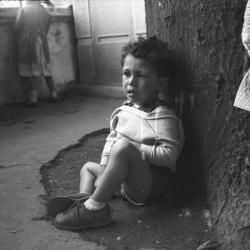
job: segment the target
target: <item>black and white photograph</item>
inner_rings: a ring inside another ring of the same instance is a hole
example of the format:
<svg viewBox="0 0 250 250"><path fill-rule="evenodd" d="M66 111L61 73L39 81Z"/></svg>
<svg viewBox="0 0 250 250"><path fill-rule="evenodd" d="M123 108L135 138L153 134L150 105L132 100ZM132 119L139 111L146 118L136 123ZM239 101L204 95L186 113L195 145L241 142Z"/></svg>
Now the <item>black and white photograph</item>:
<svg viewBox="0 0 250 250"><path fill-rule="evenodd" d="M250 0L0 0L0 250L250 250Z"/></svg>

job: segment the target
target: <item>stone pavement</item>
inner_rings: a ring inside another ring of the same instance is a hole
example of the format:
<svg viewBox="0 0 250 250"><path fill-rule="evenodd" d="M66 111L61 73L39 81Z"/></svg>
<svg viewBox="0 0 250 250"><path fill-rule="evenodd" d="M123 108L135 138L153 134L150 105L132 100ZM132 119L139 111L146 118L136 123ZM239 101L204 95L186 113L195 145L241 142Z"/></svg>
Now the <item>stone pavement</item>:
<svg viewBox="0 0 250 250"><path fill-rule="evenodd" d="M64 97L59 103L55 104L48 103L44 101L39 104L38 108L32 109L25 107L22 104L0 107L0 222L0 250L39 250L50 249L56 250L63 249L78 250L105 249L105 247L89 242L83 241L80 237L78 233L57 230L51 224L51 222L40 219L45 213L45 207L41 198L45 193L43 186L40 182L41 178L39 171L41 166L54 158L60 150L78 142L84 135L103 128L109 127L109 120L112 110L123 102L121 99L113 99L97 97L86 97L72 96L70 97Z"/></svg>

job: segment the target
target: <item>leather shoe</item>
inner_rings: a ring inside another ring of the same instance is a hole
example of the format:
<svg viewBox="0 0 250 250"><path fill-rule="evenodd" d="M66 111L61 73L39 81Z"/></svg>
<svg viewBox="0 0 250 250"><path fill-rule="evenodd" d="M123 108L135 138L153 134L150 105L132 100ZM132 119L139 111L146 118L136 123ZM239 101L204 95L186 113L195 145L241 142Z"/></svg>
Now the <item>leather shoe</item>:
<svg viewBox="0 0 250 250"><path fill-rule="evenodd" d="M83 231L88 228L92 228L105 226L111 223L112 222L111 213L110 207L106 204L102 209L94 211L86 209L82 201L81 202L72 208L67 211L64 212L57 215L54 221L54 224L57 228L65 230L83 230Z"/></svg>
<svg viewBox="0 0 250 250"><path fill-rule="evenodd" d="M58 214L63 212L67 210L77 201L83 200L84 201L89 198L90 194L86 193L75 193L77 194L72 194L63 196L59 196L53 197L48 200L47 207L47 212L51 217L55 217Z"/></svg>

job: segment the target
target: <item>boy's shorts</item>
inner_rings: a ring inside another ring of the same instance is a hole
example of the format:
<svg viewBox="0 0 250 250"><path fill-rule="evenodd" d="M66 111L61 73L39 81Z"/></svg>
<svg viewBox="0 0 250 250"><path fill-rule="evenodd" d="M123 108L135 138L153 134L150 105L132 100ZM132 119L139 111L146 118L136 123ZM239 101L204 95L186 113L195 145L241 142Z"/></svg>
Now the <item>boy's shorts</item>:
<svg viewBox="0 0 250 250"><path fill-rule="evenodd" d="M120 190L122 198L126 200L133 205L137 206L141 206L146 205L150 202L158 198L164 194L171 188L173 179L173 174L169 169L165 167L161 167L153 165L151 165L152 183L151 192L145 202L138 202L127 192L125 187L123 186L125 185L121 185L121 190Z"/></svg>

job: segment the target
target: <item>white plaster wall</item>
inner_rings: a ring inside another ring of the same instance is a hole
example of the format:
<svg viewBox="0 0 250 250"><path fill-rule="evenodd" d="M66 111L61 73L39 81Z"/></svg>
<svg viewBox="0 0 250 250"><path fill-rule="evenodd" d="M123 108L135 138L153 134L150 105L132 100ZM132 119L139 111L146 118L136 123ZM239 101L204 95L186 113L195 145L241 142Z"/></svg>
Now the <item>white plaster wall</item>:
<svg viewBox="0 0 250 250"><path fill-rule="evenodd" d="M78 56L80 76L80 84L83 88L85 93L86 88L99 89L97 86L106 87L108 93L111 87L117 88L121 87L121 74L122 68L120 63L121 57L121 49L128 41L133 40L142 35L145 36L146 34L145 11L144 0L72 0L72 5L75 18L76 35L78 43ZM93 92L91 90L86 92Z"/></svg>
<svg viewBox="0 0 250 250"><path fill-rule="evenodd" d="M72 30L72 26L65 22L60 21L56 21L51 24L47 38L49 43L50 55L50 65L52 70L53 78L55 82L56 88L58 92L63 92L67 86L67 83L74 81L76 78L76 57L74 54L76 53L75 45L76 47L75 41ZM48 90L45 83L39 87L39 91L40 97L44 97L48 96Z"/></svg>
<svg viewBox="0 0 250 250"><path fill-rule="evenodd" d="M52 3L56 6L64 6L62 7L67 6L68 6L72 4L72 1L70 0L51 0Z"/></svg>

